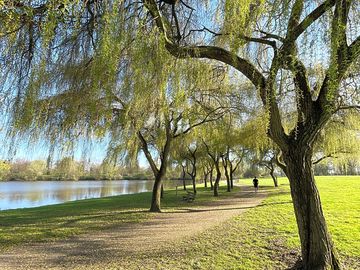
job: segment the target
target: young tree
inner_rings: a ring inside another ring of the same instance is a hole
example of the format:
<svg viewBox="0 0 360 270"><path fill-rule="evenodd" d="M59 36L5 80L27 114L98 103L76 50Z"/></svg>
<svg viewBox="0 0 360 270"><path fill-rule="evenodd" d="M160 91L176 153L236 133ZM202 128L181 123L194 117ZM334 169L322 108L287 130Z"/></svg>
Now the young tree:
<svg viewBox="0 0 360 270"><path fill-rule="evenodd" d="M228 147L226 147L226 149L225 153L221 155L222 162L223 168L224 166L224 171L227 183L227 192L230 192L232 187L231 186L230 176L229 169L229 164L230 148Z"/></svg>
<svg viewBox="0 0 360 270"><path fill-rule="evenodd" d="M198 164L197 155L198 148L196 144L194 145L192 145L188 146L187 150L188 154L186 157L187 169L187 174L191 177L193 186L193 191L195 195L197 193L196 186L197 168Z"/></svg>
<svg viewBox="0 0 360 270"><path fill-rule="evenodd" d="M250 150L243 148L240 144L240 148L238 145L237 147L233 147L232 151L231 151L227 161L229 165L229 172L231 188L233 188L234 184L234 175L237 170L238 170L244 159L249 151Z"/></svg>
<svg viewBox="0 0 360 270"><path fill-rule="evenodd" d="M211 158L211 156L206 162L204 166L205 167L207 171L209 176L210 188L212 190L214 190L213 178L214 172L214 166L215 166Z"/></svg>
<svg viewBox="0 0 360 270"><path fill-rule="evenodd" d="M258 163L261 166L263 166L267 168L272 179L275 187L278 187L278 180L276 175L275 174L275 169L277 158L277 153L275 150L271 149L267 149L261 153L260 156Z"/></svg>
<svg viewBox="0 0 360 270"><path fill-rule="evenodd" d="M223 138L219 123L212 123L211 128L212 132L210 134L207 130L211 129L209 125L205 125L201 127L200 135L202 139L202 142L214 168L216 172L216 177L213 186L214 196L219 196L219 183L221 179L221 158L225 150L222 143ZM210 177L212 177L212 168L211 173Z"/></svg>

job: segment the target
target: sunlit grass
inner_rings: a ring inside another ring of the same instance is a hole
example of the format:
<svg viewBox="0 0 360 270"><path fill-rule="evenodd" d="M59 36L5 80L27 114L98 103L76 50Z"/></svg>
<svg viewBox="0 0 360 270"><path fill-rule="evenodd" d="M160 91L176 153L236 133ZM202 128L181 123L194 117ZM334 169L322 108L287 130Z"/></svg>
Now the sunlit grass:
<svg viewBox="0 0 360 270"><path fill-rule="evenodd" d="M320 194L323 209L329 228L331 234L337 248L344 254L360 257L360 176L336 176L332 177L324 176L318 176L316 179ZM286 194L280 194L276 193L272 195L265 201L264 212L273 212L274 224L278 232L286 236L287 242L290 246L294 247L299 245L299 239L297 233L297 229L289 192L288 179L283 178L279 179L281 193L286 191ZM272 186L272 181L268 179L263 179L263 185ZM279 220L283 220L283 222L278 223ZM249 180L247 183L250 184Z"/></svg>
<svg viewBox="0 0 360 270"><path fill-rule="evenodd" d="M185 250L182 256L162 261L169 269L275 269L284 269L295 264L300 252L299 241L293 208L289 191L288 179L279 179L280 187L276 189L272 187L273 183L270 179L260 179L260 188L270 191L270 196L259 206L248 211L244 214L216 228L190 240L186 241L177 248ZM345 269L359 269L360 265L360 177L353 177L338 176L334 177L316 177L327 222L336 247L339 252L341 261L345 264ZM240 180L240 183L250 185L252 180Z"/></svg>

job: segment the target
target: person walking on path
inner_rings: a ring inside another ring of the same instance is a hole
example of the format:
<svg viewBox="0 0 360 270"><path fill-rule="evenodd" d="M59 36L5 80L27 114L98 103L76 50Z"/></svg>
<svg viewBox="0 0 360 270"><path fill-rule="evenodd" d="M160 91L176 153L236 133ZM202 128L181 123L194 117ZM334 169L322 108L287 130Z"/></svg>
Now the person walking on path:
<svg viewBox="0 0 360 270"><path fill-rule="evenodd" d="M255 189L255 194L256 192L257 194L259 181L256 176L255 177L253 180L253 184Z"/></svg>

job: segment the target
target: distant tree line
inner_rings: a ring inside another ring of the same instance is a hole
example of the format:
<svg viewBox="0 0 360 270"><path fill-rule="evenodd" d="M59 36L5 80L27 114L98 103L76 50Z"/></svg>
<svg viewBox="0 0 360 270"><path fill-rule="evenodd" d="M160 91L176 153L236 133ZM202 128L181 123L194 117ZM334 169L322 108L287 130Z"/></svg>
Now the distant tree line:
<svg viewBox="0 0 360 270"><path fill-rule="evenodd" d="M127 179L150 179L149 170L138 168L136 171L116 165L102 164L86 164L85 162L77 161L70 157L64 157L58 161L52 166L48 166L46 161L42 160L36 160L30 161L21 159L9 162L10 161L0 161L0 180L3 181L15 180L30 181L53 180L57 181L76 180L104 180Z"/></svg>
<svg viewBox="0 0 360 270"><path fill-rule="evenodd" d="M77 161L68 156L54 163L50 168L45 160L34 160L30 161L22 159L18 159L13 161L0 160L0 181L60 181L93 180L118 180L122 179L131 180L152 180L153 176L150 168L130 168L118 165L100 164L92 164L86 165L85 162ZM213 185L213 181L215 176L214 167L201 157L196 166L198 173L194 175L193 163L189 163L189 157L185 157L181 162L174 160L171 165L165 178L175 180L185 180L187 185L191 179L198 183L204 183L206 187ZM232 176L234 179L258 177L280 177L284 175L274 162L266 156L259 157L249 154L240 166L240 169L235 171ZM341 163L335 163L331 160L314 165L314 171L315 175L360 175L360 161L351 158ZM225 156L225 160L219 161L222 174L221 179L226 180L226 167L230 166Z"/></svg>

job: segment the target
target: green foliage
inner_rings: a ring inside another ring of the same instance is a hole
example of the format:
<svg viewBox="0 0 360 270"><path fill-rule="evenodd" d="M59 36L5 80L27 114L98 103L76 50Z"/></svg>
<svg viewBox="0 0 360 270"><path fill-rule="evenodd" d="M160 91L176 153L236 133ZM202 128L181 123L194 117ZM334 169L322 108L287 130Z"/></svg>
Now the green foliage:
<svg viewBox="0 0 360 270"><path fill-rule="evenodd" d="M40 160L29 161L23 160L17 160L8 164L11 168L9 173L7 176L7 180L11 179L16 180L21 180L32 181L40 179L45 174L46 170L46 164L44 161Z"/></svg>
<svg viewBox="0 0 360 270"><path fill-rule="evenodd" d="M225 37L220 37L221 40L233 50L237 51L240 47L247 43L245 37L251 34L255 25L259 18L259 16L263 11L265 0L224 0L223 7L224 17L222 21L222 33L226 33Z"/></svg>
<svg viewBox="0 0 360 270"><path fill-rule="evenodd" d="M350 160L359 161L360 155L360 140L359 136L360 128L360 114L355 110L346 110L336 114L321 133L317 142L316 150L317 156L322 157L328 156L334 165L344 165Z"/></svg>

